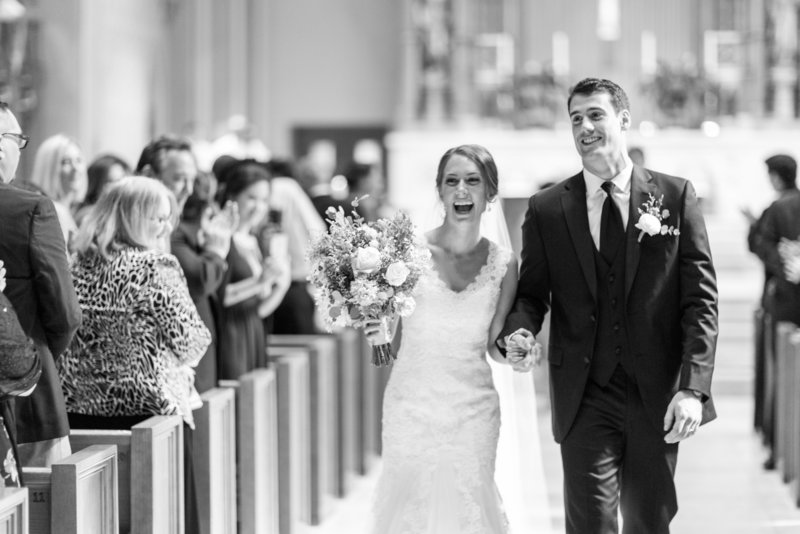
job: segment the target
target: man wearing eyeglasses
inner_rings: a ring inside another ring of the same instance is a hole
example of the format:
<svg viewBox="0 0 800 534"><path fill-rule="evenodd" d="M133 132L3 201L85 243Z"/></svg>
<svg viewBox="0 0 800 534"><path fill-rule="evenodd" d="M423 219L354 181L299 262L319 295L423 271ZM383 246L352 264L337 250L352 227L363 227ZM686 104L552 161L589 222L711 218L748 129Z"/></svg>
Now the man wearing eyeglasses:
<svg viewBox="0 0 800 534"><path fill-rule="evenodd" d="M15 308L22 328L34 341L42 363L42 374L31 396L15 398L16 427L21 465L45 467L70 454L69 429L62 390L54 361L68 346L80 323L81 314L64 251L65 243L52 201L41 195L13 186L21 151L28 144L28 137L23 134L17 120L6 103L0 101L0 229L0 255L7 272L7 286L4 292ZM3 416L14 420L11 410L3 410Z"/></svg>

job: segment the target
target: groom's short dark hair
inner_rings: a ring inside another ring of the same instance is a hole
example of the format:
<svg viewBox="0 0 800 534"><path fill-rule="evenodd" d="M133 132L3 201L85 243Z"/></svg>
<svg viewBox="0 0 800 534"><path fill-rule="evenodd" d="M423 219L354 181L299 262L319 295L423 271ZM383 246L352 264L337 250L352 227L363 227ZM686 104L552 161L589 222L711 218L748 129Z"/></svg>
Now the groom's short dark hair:
<svg viewBox="0 0 800 534"><path fill-rule="evenodd" d="M567 106L568 110L574 95L590 95L595 93L602 92L609 94L614 109L618 113L624 110L630 110L629 100L624 90L618 85L612 81L606 79L594 78L584 78L577 83L571 90L568 99Z"/></svg>

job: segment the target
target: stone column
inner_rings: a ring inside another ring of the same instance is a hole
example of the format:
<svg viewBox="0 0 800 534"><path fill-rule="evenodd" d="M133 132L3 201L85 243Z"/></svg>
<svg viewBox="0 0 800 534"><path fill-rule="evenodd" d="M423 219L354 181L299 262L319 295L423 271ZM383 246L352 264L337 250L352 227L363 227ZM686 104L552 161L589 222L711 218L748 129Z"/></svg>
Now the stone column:
<svg viewBox="0 0 800 534"><path fill-rule="evenodd" d="M773 23L774 33L773 44L773 62L770 73L771 78L774 85L774 98L773 115L776 119L789 121L795 118L794 86L797 82L797 57L798 47L797 24L797 0L773 0L770 6L770 12Z"/></svg>
<svg viewBox="0 0 800 534"><path fill-rule="evenodd" d="M416 0L411 3L413 25L416 37L416 48L419 65L419 82L416 89L415 118L422 123L435 124L444 123L449 117L451 109L451 70L453 31L452 10L452 0Z"/></svg>

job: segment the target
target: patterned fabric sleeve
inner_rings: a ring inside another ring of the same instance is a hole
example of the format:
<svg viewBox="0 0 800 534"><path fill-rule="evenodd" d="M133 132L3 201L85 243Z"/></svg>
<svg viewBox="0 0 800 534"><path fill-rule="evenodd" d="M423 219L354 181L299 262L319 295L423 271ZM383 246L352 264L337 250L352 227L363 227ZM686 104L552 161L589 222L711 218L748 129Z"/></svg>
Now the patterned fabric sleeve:
<svg viewBox="0 0 800 534"><path fill-rule="evenodd" d="M210 332L201 319L189 294L187 284L176 258L171 255L161 254L155 263L154 284L151 297L151 304L165 342L180 362L194 366L200 361L211 341Z"/></svg>

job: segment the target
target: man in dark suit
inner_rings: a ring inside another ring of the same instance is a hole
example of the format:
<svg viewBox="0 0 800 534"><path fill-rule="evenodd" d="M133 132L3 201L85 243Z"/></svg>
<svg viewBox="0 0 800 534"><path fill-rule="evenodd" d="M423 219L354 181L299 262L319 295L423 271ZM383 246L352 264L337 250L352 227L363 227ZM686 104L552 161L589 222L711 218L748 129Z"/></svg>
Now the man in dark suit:
<svg viewBox="0 0 800 534"><path fill-rule="evenodd" d="M52 202L42 195L16 188L9 183L14 179L18 164L20 151L28 142L8 105L0 101L0 229L0 254L7 271L7 288L5 292L15 309L23 329L35 342L42 364L42 373L36 389L30 396L16 399L16 426L21 464L31 466L46 466L70 454L69 429L62 390L54 361L68 346L80 323L81 314L68 266L63 236Z"/></svg>
<svg viewBox="0 0 800 534"><path fill-rule="evenodd" d="M774 359L774 347L765 347L765 340L774 340L774 328L778 321L789 320L791 305L787 306L791 301L792 284L787 283L778 249L781 238L790 236L789 228L796 227L795 235L800 233L800 214L794 206L800 205L800 191L796 186L797 161L787 154L777 154L765 159L769 181L779 198L769 205L757 219L748 209L741 210L750 224L748 235L748 248L764 262L764 286L756 331L756 341L754 393L755 399L755 428L762 433L768 456L763 465L768 471L775 468L774 446L775 442L775 406L774 385L776 378L772 372L777 369ZM781 300L780 310L776 310L776 298ZM779 284L781 288L781 296L776 295ZM800 301L796 301L795 306L800 306ZM769 335L764 331L769 329Z"/></svg>
<svg viewBox="0 0 800 534"><path fill-rule="evenodd" d="M548 310L552 310L548 352L554 438L561 446L568 534L618 533L617 510L621 509L624 533L666 534L678 507L673 479L679 442L693 435L700 424L716 417L710 393L717 334L717 287L705 226L691 182L633 165L627 154L626 131L632 126L628 100L623 90L612 81L589 78L578 83L569 95L568 106L575 145L583 161L583 172L532 196L523 226L523 251L517 299L497 343L516 359L519 348L530 346Z"/></svg>

